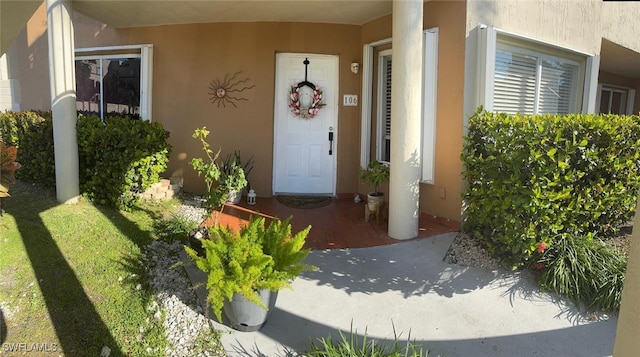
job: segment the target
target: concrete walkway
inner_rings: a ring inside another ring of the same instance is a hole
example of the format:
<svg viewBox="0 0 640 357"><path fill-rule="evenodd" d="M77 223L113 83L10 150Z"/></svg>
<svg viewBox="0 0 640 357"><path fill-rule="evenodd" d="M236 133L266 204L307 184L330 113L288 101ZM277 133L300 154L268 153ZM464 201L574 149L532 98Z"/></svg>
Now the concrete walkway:
<svg viewBox="0 0 640 357"><path fill-rule="evenodd" d="M313 251L306 261L319 267L319 271L305 273L293 283L294 290L281 291L275 308L266 324L257 332L237 332L215 322L216 327L223 331L222 342L229 356L289 356L309 349L309 340L332 336L339 339L339 331L348 335L352 327L360 339L365 335L376 340L393 340L395 330L402 340L410 339L431 350L430 356L563 356L598 357L611 355L617 321L615 317L589 316L578 313L571 303L560 301L547 294L541 294L529 273L505 273L445 264L443 258L456 233L449 233L432 238L398 243L394 245L356 249Z"/></svg>

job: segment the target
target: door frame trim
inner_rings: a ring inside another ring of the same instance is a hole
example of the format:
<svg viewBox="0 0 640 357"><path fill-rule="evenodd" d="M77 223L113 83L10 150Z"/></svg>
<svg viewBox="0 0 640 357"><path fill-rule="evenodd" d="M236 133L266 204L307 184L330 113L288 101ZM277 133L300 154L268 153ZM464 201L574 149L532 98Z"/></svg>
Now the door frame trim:
<svg viewBox="0 0 640 357"><path fill-rule="evenodd" d="M281 52L275 54L274 99L273 123L274 127L273 136L273 151L272 174L272 195L276 195L280 192L276 192L276 163L278 158L276 141L278 130L278 125L277 116L278 112L277 93L279 81L278 72L278 61L279 57L291 56L300 57L310 57L329 59L334 62L335 72L333 75L334 87L332 98L334 104L335 118L333 125L334 130L333 149L333 157L331 170L332 174L332 195L336 197L337 191L337 171L339 139L339 84L340 60L339 55L308 53ZM305 193L299 193L304 195Z"/></svg>

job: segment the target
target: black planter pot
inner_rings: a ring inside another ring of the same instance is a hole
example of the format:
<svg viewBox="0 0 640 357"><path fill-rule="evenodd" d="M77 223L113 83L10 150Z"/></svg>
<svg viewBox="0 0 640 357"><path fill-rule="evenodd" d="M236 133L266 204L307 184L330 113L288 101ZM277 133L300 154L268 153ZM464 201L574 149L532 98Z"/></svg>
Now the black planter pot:
<svg viewBox="0 0 640 357"><path fill-rule="evenodd" d="M223 308L223 312L228 320L230 328L245 332L250 332L257 331L264 325L275 305L278 293L267 290L262 290L258 292L262 301L269 309L265 310L256 304L249 301L240 294L234 294L232 301L225 301Z"/></svg>

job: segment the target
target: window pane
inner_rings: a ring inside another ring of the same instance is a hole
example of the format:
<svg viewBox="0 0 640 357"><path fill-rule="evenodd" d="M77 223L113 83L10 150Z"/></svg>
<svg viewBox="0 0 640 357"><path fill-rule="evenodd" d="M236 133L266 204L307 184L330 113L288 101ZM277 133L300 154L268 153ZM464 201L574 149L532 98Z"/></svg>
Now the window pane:
<svg viewBox="0 0 640 357"><path fill-rule="evenodd" d="M609 90L603 89L601 92L600 106L600 110L599 113L610 113L610 107L611 93L613 93Z"/></svg>
<svg viewBox="0 0 640 357"><path fill-rule="evenodd" d="M381 153L382 157L379 160L389 162L390 160L390 149L391 127L391 84L392 80L391 75L392 69L392 61L391 56L385 56L383 59L383 67L384 77L382 78L383 94L382 102L384 125L381 142L380 144L382 149Z"/></svg>
<svg viewBox="0 0 640 357"><path fill-rule="evenodd" d="M613 91L612 96L610 112L613 114L619 114L617 115L626 114L626 93L621 91Z"/></svg>
<svg viewBox="0 0 640 357"><path fill-rule="evenodd" d="M494 110L498 112L532 114L534 111L536 88L536 74L537 58L529 55L514 53L505 49L498 49L496 53L496 59L494 83Z"/></svg>
<svg viewBox="0 0 640 357"><path fill-rule="evenodd" d="M99 115L100 113L100 66L98 60L80 60L75 62L76 82L76 103L77 111L81 113Z"/></svg>
<svg viewBox="0 0 640 357"><path fill-rule="evenodd" d="M542 62L539 105L538 113L543 114L551 113L552 114L566 114L573 111L575 98L574 91L574 83L576 79L578 69L575 65L564 63L563 61L552 59L544 59Z"/></svg>
<svg viewBox="0 0 640 357"><path fill-rule="evenodd" d="M123 114L130 115L139 114L140 100L140 68L141 62L139 58L124 58L120 59L103 59L103 82L105 115L119 115Z"/></svg>

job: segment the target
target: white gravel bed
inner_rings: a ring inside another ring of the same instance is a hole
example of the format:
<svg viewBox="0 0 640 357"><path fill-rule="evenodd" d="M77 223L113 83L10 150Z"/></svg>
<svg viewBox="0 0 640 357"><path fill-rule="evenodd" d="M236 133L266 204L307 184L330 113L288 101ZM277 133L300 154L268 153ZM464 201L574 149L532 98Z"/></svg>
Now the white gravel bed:
<svg viewBox="0 0 640 357"><path fill-rule="evenodd" d="M487 249L486 249L475 239L464 233L460 232L454 239L444 258L444 261L449 264L455 264L463 266L474 267L490 270L503 270L504 268L497 259L493 258Z"/></svg>
<svg viewBox="0 0 640 357"><path fill-rule="evenodd" d="M167 334L168 346L165 350L165 356L174 357L201 356L227 356L220 346L216 343L213 337L215 332L212 328L209 321L204 315L203 308L198 304L196 294L184 269L180 264L179 254L184 248L182 242L168 242L157 240L145 247L149 273L149 283L155 293L156 299L148 308L157 320L163 319L163 325ZM187 201L177 210L177 214L197 222L201 221L205 211L200 206L201 199L197 196Z"/></svg>

